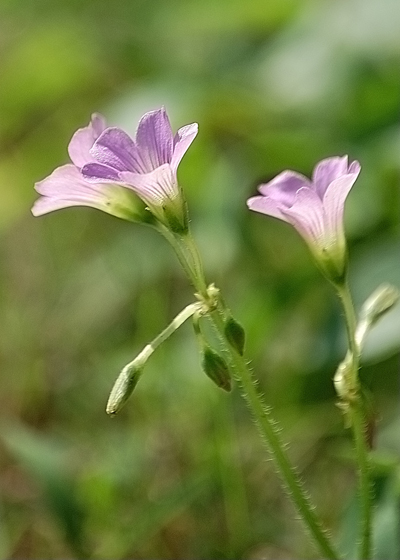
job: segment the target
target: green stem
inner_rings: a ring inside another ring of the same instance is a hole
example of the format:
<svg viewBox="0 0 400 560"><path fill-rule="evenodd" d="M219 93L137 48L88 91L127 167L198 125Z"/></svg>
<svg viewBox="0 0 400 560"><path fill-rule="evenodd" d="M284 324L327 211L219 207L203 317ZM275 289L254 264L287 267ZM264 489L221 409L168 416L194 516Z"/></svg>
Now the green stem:
<svg viewBox="0 0 400 560"><path fill-rule="evenodd" d="M306 493L303 489L301 480L297 472L291 465L283 443L280 438L278 427L256 386L250 369L246 361L230 344L226 337L224 330L224 322L222 314L219 310L214 310L208 314L216 329L224 348L230 359L232 371L242 389L244 397L259 429L262 438L266 444L275 462L276 468L301 518L308 529L316 546L324 557L333 560L338 560L339 556L331 543L330 538L323 528ZM206 283L199 254L191 236L181 239L191 254L190 264L185 267L191 270L190 279L199 293L207 295ZM183 254L179 243L174 239L172 245L177 253Z"/></svg>
<svg viewBox="0 0 400 560"><path fill-rule="evenodd" d="M160 231L165 238L172 246L176 254L179 261L191 283L198 293L207 298L207 286L205 281L202 263L191 233L189 232L183 236L179 236L171 232L168 228L161 226Z"/></svg>
<svg viewBox="0 0 400 560"><path fill-rule="evenodd" d="M167 339L188 319L201 309L201 302L195 302L185 307L171 322L163 331L148 344L143 349L136 357L123 368L114 384L108 400L106 410L108 414L114 415L122 408L137 384L147 361L157 348Z"/></svg>
<svg viewBox="0 0 400 560"><path fill-rule="evenodd" d="M347 282L342 286L337 287L337 291L343 307L346 324L349 347L350 352L352 356L352 366L350 382L350 391L355 396L349 404L349 411L355 447L358 469L358 486L360 498L361 510L361 532L358 550L358 558L361 560L370 560L371 556L372 540L372 506L373 490L370 472L370 463L369 458L366 425L363 409L358 376L360 352L356 339L356 330L357 322L350 291Z"/></svg>
<svg viewBox="0 0 400 560"><path fill-rule="evenodd" d="M306 493L303 488L302 482L297 472L290 462L283 443L280 437L280 430L269 409L264 403L261 395L257 389L250 370L244 358L233 349L225 338L223 321L218 312L212 312L211 318L223 344L225 351L231 356L231 366L236 379L241 387L246 401L259 429L260 433L274 460L276 468L282 479L300 517L303 521L319 550L326 558L338 560L339 556L330 541L329 537L323 528Z"/></svg>

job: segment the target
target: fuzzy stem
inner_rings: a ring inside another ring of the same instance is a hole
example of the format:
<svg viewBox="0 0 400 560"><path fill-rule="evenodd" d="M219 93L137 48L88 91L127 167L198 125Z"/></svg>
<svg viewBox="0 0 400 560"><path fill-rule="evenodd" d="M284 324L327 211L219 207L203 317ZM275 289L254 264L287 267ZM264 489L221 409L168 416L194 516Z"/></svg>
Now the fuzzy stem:
<svg viewBox="0 0 400 560"><path fill-rule="evenodd" d="M229 357L232 371L242 389L243 395L258 427L260 433L274 460L276 468L281 477L291 499L294 505L310 534L314 543L325 559L338 560L339 556L332 544L330 538L323 528L306 493L303 489L302 483L298 474L291 464L279 434L280 430L273 418L269 409L265 404L261 395L257 389L250 369L246 361L230 344L225 334L223 314L222 310L214 310L209 312L209 316L217 332L225 351ZM178 241L174 238L172 245L180 260L185 253L180 246L183 242L191 256L190 261L185 268L191 271L189 278L195 286L199 294L205 295L205 303L208 297L201 259L190 234Z"/></svg>
<svg viewBox="0 0 400 560"><path fill-rule="evenodd" d="M356 338L356 333L357 321L349 287L347 282L336 288L343 307L344 312L349 346L349 350L352 356L352 363L351 376L348 381L350 385L349 390L354 396L349 404L349 411L358 467L358 489L360 497L361 509L361 517L360 540L358 550L358 558L361 560L370 560L371 556L372 524L372 506L373 490L370 471L370 462L369 458L365 416L364 415L360 390L360 384L358 376L360 353Z"/></svg>
<svg viewBox="0 0 400 560"><path fill-rule="evenodd" d="M326 532L323 528L305 491L301 480L296 470L291 464L280 436L280 428L272 416L270 410L264 403L261 395L258 391L251 372L244 358L229 344L224 335L223 320L218 312L212 312L211 318L222 342L225 351L230 354L232 371L243 392L244 397L258 427L259 431L275 462L275 466L298 513L308 530L314 542L324 558L335 559L339 558Z"/></svg>

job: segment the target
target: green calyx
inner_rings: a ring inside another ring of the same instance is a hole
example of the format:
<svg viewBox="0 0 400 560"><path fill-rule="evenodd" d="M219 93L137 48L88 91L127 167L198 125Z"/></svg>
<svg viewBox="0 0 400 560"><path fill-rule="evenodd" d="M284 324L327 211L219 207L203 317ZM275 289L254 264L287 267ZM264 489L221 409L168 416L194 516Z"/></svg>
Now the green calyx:
<svg viewBox="0 0 400 560"><path fill-rule="evenodd" d="M230 315L225 322L224 329L224 333L230 345L242 356L244 352L245 338L245 332L242 326Z"/></svg>
<svg viewBox="0 0 400 560"><path fill-rule="evenodd" d="M338 243L331 247L327 248L325 247L318 251L312 250L318 267L327 279L336 286L341 286L345 283L348 265L348 258L346 245L344 241L343 243Z"/></svg>
<svg viewBox="0 0 400 560"><path fill-rule="evenodd" d="M231 378L228 367L224 359L214 350L207 346L204 348L202 365L205 373L216 385L227 392L231 391Z"/></svg>
<svg viewBox="0 0 400 560"><path fill-rule="evenodd" d="M148 208L155 218L171 231L171 232L180 236L188 234L188 228L189 222L187 205L182 190L179 188L179 193L175 196L170 198L166 198L160 203L156 204L152 203L148 203Z"/></svg>
<svg viewBox="0 0 400 560"><path fill-rule="evenodd" d="M133 222L151 224L154 220L153 216L147 211L143 202L132 192L127 188L117 185L111 185L105 201L103 210L110 214L125 220Z"/></svg>

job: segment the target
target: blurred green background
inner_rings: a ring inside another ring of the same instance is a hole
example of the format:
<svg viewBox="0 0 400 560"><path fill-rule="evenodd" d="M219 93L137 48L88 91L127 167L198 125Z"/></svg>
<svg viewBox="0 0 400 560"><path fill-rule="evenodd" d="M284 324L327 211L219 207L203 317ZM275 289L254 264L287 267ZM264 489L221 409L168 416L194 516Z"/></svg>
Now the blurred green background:
<svg viewBox="0 0 400 560"><path fill-rule="evenodd" d="M289 225L247 211L245 201L261 182L288 167L310 175L313 165L324 156L348 154L362 163L362 172L346 204L346 222L351 258L351 283L358 306L382 280L400 285L399 224L399 177L400 5L397 0L302 1L184 0L46 0L2 0L0 11L0 321L0 423L0 558L191 559L263 559L316 558L275 475L237 388L229 395L223 394L203 375L190 323L184 326L152 357L131 400L115 420L105 416L105 403L118 371L194 297L169 246L154 232L87 208L69 209L36 220L30 215L34 183L68 160L66 147L75 129L86 125L93 110L104 113L110 123L133 133L141 113L166 105L174 129L197 120L201 131L180 166L179 177L188 199L194 233L203 253L208 278L222 288L228 303L247 331L247 352L266 398L282 425L292 459L297 462L312 496L343 550L351 555L357 513L354 503L355 481L351 444L336 403L331 379L345 349L343 323L333 292L315 268L303 241ZM377 500L375 535L380 560L398 560L400 423L399 388L400 308L387 316L368 338L361 378L372 391L371 426L375 425Z"/></svg>

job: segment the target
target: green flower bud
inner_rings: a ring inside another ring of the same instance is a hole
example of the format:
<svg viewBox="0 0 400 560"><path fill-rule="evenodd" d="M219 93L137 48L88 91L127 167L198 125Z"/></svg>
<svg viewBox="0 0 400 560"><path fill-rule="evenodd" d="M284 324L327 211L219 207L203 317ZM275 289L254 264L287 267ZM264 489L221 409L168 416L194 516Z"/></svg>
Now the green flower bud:
<svg viewBox="0 0 400 560"><path fill-rule="evenodd" d="M209 347L204 348L203 361L202 363L204 371L209 378L219 387L226 391L231 391L231 378L228 367L224 359L216 352Z"/></svg>
<svg viewBox="0 0 400 560"><path fill-rule="evenodd" d="M229 316L225 323L224 330L225 335L230 345L242 356L244 351L245 337L245 332L242 326L231 316Z"/></svg>
<svg viewBox="0 0 400 560"><path fill-rule="evenodd" d="M140 378L143 370L143 364L137 365L133 361L133 363L125 367L121 372L114 385L108 400L106 411L108 415L115 415L121 410L132 393Z"/></svg>

